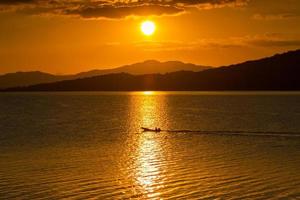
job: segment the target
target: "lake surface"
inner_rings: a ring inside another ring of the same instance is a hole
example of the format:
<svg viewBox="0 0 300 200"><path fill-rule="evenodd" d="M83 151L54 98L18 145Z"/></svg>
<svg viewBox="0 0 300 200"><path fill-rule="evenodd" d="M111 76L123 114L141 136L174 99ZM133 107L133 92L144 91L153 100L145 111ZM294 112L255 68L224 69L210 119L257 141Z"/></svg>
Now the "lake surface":
<svg viewBox="0 0 300 200"><path fill-rule="evenodd" d="M300 199L300 93L210 92L156 92L100 93L0 93L0 199L151 199ZM159 127L164 130L160 133L141 132L140 126L152 128Z"/></svg>

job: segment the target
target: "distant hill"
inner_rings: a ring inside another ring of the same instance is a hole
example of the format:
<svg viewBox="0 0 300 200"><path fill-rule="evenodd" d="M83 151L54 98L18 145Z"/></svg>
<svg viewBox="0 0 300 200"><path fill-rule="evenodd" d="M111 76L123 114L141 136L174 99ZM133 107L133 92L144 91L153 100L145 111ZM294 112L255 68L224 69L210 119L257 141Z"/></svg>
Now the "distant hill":
<svg viewBox="0 0 300 200"><path fill-rule="evenodd" d="M144 62L130 65L126 65L122 67L111 70L109 73L119 73L123 72L135 75L150 74L158 73L159 74L163 74L171 72L182 71L192 71L197 72L209 69L212 67L205 66L201 66L193 64L176 61L160 62L153 60L149 60Z"/></svg>
<svg viewBox="0 0 300 200"><path fill-rule="evenodd" d="M110 74L74 80L62 81L54 83L43 84L27 87L10 89L9 91L131 91L154 90L186 91L209 90L300 90L300 49L282 54L278 54L271 57L229 66L210 69L200 72L181 71L163 74L134 75L123 73Z"/></svg>
<svg viewBox="0 0 300 200"><path fill-rule="evenodd" d="M41 83L45 83L54 82L62 80L66 80L67 79L63 76L57 76L50 74L37 71L32 71L34 72L21 72L11 73L3 75L0 76L0 88L6 88L20 86L27 86Z"/></svg>
<svg viewBox="0 0 300 200"><path fill-rule="evenodd" d="M183 70L192 71L196 71L194 72L205 70L211 68L206 66L202 66L176 61L161 62L153 60L149 60L147 61L133 64L111 69L99 70L93 70L86 72L79 73L74 75L54 75L47 73L37 71L31 72L21 72L11 73L3 75L0 75L0 88L6 88L22 86L28 86L43 83L48 83L60 81L97 76L106 74L115 73L122 73L122 72L131 74L136 75L158 73L163 74L165 73L178 71Z"/></svg>

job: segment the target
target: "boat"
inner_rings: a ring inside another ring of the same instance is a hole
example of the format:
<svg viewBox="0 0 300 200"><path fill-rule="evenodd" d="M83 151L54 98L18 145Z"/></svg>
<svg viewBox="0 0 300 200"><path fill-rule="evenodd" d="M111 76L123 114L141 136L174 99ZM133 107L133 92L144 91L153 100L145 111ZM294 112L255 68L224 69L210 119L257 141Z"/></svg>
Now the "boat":
<svg viewBox="0 0 300 200"><path fill-rule="evenodd" d="M161 132L161 129L159 128L152 129L143 127L140 128L144 131L142 132Z"/></svg>

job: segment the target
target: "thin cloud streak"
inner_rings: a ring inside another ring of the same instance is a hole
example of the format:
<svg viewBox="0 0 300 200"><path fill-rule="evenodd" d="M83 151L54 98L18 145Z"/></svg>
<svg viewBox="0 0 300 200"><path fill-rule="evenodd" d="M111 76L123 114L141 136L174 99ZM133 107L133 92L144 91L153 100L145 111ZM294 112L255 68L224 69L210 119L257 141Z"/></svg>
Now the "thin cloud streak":
<svg viewBox="0 0 300 200"><path fill-rule="evenodd" d="M231 48L254 47L260 47L264 48L275 47L300 47L300 37L296 38L290 38L282 36L279 34L266 34L264 35L259 35L240 37L234 37L223 39L203 39L191 42L183 41L142 41L131 43L125 43L115 42L107 43L106 46L118 47L122 46L123 47L132 47L137 48L141 50L148 51L186 51L198 49L216 49Z"/></svg>
<svg viewBox="0 0 300 200"><path fill-rule="evenodd" d="M296 13L288 13L272 14L257 14L259 13L253 15L253 17L254 20L261 20L268 21L283 20L294 19L300 17L300 14Z"/></svg>

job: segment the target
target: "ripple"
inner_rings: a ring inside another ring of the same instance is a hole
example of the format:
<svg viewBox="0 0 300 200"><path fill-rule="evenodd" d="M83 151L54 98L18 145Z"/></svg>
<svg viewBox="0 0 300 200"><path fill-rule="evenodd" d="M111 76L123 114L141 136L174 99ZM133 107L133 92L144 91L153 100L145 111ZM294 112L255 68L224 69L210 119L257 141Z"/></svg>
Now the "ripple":
<svg viewBox="0 0 300 200"><path fill-rule="evenodd" d="M248 98L238 97L194 95L189 97L172 95L167 97L163 95L145 97L141 95L106 96L96 95L44 95L32 96L28 94L27 101L19 104L11 104L9 98L4 102L0 98L0 107L6 110L0 114L5 122L1 127L0 151L0 199L281 199L300 199L300 163L299 116L299 96L270 98L265 96ZM139 132L140 126L154 127L159 126L166 130L160 133ZM23 97L17 100L22 102Z"/></svg>

